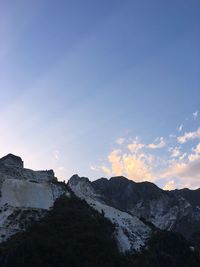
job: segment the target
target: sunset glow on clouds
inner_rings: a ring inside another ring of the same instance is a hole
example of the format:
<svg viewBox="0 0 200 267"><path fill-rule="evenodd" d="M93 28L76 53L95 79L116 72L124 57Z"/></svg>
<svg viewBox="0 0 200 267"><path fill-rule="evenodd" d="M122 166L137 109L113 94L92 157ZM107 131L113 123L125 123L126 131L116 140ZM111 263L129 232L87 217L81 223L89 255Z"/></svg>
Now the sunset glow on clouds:
<svg viewBox="0 0 200 267"><path fill-rule="evenodd" d="M141 153L123 153L122 150L113 150L108 156L108 160L111 166L110 168L109 168L105 166L101 166L101 170L106 173L106 174L111 176L113 175L120 176L124 175L130 178L133 177L135 181L141 181L141 179L146 180L153 180L153 176L151 172L150 162L152 161L151 157Z"/></svg>
<svg viewBox="0 0 200 267"><path fill-rule="evenodd" d="M104 172L106 176L124 176L137 182L148 181L154 182L161 185L166 190L171 190L177 188L189 187L194 189L199 187L200 181L200 128L197 128L195 131L187 132L179 136L170 135L168 138L160 137L150 144L146 144L137 136L130 142L130 138L127 139L123 138L119 138L116 146L109 154L106 161L98 168ZM189 143L193 140L192 144Z"/></svg>

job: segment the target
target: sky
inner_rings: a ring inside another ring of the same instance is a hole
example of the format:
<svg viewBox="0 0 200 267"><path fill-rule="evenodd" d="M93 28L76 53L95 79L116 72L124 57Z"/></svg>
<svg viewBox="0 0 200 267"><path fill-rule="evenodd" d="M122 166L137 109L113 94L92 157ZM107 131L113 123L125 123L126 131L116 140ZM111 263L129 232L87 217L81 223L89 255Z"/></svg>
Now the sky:
<svg viewBox="0 0 200 267"><path fill-rule="evenodd" d="M166 1L154 0L58 0L41 0L29 1L0 0L0 150L0 156L12 153L22 157L27 168L38 169L54 169L59 180L68 180L74 173L94 179L122 175L137 182L150 181L167 190L186 187L193 189L200 187L200 15L200 0L170 0Z"/></svg>

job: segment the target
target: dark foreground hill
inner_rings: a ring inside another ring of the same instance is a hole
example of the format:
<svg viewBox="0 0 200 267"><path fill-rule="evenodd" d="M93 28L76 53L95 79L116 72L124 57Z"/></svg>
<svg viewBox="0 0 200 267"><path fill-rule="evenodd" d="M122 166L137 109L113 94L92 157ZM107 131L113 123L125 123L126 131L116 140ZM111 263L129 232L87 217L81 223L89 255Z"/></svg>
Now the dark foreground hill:
<svg viewBox="0 0 200 267"><path fill-rule="evenodd" d="M167 267L196 267L200 266L200 258L198 252L190 248L190 244L180 235L165 231L159 231L154 233L152 237L148 242L148 248L144 249L140 252L133 255L129 254L121 254L118 249L114 236L115 227L110 221L105 218L103 213L101 214L93 209L84 201L72 195L71 197L62 197L56 201L53 207L41 221L35 223L28 228L26 232L16 234L7 241L0 245L0 266L3 267L89 267Z"/></svg>

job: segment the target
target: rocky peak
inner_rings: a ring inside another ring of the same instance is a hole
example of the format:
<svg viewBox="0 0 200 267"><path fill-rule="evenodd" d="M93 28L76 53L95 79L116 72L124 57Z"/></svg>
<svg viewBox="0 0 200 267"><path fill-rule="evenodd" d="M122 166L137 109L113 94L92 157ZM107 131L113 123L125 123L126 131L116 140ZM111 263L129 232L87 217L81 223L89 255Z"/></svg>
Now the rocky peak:
<svg viewBox="0 0 200 267"><path fill-rule="evenodd" d="M23 162L21 158L12 154L9 154L5 156L0 159L0 164L1 164L7 167L18 168L23 168L24 166Z"/></svg>
<svg viewBox="0 0 200 267"><path fill-rule="evenodd" d="M84 177L80 177L76 174L69 179L68 184L68 185L75 194L81 198L96 198L97 196L96 192L95 192L93 187L91 183L88 178Z"/></svg>
<svg viewBox="0 0 200 267"><path fill-rule="evenodd" d="M57 181L57 179L54 174L54 170L39 170L35 171L30 169L24 168L24 165L22 159L18 156L12 154L8 154L0 159L0 182L2 182L5 180L9 179L26 180L38 182L48 182Z"/></svg>
<svg viewBox="0 0 200 267"><path fill-rule="evenodd" d="M86 177L81 177L77 174L74 174L70 179L70 181L75 182L79 182L81 180L82 181L89 182L89 179Z"/></svg>
<svg viewBox="0 0 200 267"><path fill-rule="evenodd" d="M145 242L149 237L151 233L151 228L143 223L140 219L135 216L125 212L119 210L105 203L102 196L97 193L93 186L93 183L89 181L89 179L84 177L80 177L77 175L73 175L69 181L68 185L75 195L80 198L85 200L91 207L95 209L99 212L104 214L104 216L114 224L116 228L115 232L115 236L119 246L120 251L124 252L127 251L140 250L141 246L145 245ZM104 180L107 181L104 177Z"/></svg>

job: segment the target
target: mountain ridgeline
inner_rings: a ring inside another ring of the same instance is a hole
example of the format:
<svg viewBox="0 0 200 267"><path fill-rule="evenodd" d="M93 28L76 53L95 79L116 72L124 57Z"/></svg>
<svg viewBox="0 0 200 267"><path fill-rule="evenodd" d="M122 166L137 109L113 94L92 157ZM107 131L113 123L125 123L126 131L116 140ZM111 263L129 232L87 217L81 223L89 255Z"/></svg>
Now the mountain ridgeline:
<svg viewBox="0 0 200 267"><path fill-rule="evenodd" d="M114 177L109 180L103 178L92 182L92 185L97 192L102 196L104 202L116 208L130 213L146 220L152 223L157 227L164 230L168 230L181 233L184 236L189 240L192 240L199 235L200 231L200 189L195 190L183 189L179 190L165 191L159 188L154 183L146 182L136 183L127 179L124 177ZM200 246L200 238L198 243Z"/></svg>
<svg viewBox="0 0 200 267"><path fill-rule="evenodd" d="M67 184L58 181L53 171L35 171L24 168L23 161L18 157L10 154L0 159L0 267L54 266L63 267L102 267L166 267L195 267L200 266L200 189L194 190L185 189L170 191L165 191L148 182L136 183L124 177L115 177L109 179L102 178L92 182L87 178L75 175L70 178Z"/></svg>

